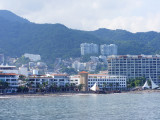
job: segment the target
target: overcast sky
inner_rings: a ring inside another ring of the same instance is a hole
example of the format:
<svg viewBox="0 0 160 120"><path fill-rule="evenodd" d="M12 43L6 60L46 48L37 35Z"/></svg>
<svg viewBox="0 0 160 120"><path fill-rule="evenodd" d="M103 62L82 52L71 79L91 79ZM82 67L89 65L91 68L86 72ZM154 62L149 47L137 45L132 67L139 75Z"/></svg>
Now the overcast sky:
<svg viewBox="0 0 160 120"><path fill-rule="evenodd" d="M9 10L17 14L18 15L28 19L29 21L37 23L60 23L65 25L70 28L76 29L87 30L95 30L99 28L117 29L121 29L128 30L132 32L158 31L160 32L160 0L0 0L0 9L4 9Z"/></svg>

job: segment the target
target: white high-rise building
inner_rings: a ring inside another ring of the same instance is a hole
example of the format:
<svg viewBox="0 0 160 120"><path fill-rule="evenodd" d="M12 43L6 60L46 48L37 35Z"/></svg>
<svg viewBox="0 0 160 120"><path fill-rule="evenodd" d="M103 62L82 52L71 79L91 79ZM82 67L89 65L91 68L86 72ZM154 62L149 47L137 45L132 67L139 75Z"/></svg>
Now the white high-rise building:
<svg viewBox="0 0 160 120"><path fill-rule="evenodd" d="M98 45L97 44L89 43L83 43L80 45L81 49L81 55L92 54L98 54Z"/></svg>
<svg viewBox="0 0 160 120"><path fill-rule="evenodd" d="M121 76L119 75L126 76L128 78L144 77L148 79L151 77L153 81L157 84L160 84L160 55L111 55L113 56L108 56L107 60L108 64L108 74L112 75L116 75Z"/></svg>
<svg viewBox="0 0 160 120"><path fill-rule="evenodd" d="M102 55L108 55L106 56L113 55L117 55L117 49L118 49L117 45L113 44L107 45L105 44L100 46L100 51Z"/></svg>

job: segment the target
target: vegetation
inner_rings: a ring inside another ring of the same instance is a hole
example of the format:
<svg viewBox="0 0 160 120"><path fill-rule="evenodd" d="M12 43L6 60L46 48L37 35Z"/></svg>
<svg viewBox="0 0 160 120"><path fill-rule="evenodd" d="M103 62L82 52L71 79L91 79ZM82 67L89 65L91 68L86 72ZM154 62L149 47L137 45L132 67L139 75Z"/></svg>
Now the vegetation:
<svg viewBox="0 0 160 120"><path fill-rule="evenodd" d="M18 59L15 64L17 65L15 66L19 66L18 67L22 65L23 64L28 64L30 61L30 59L23 56L19 58Z"/></svg>
<svg viewBox="0 0 160 120"><path fill-rule="evenodd" d="M123 30L117 30L101 29L94 31L83 31L70 29L63 25L59 24L38 24L32 23L8 11L0 11L0 48L0 52L10 56L15 56L19 57L23 54L27 52L27 53L40 54L44 61L51 64L55 59L60 57L63 58L76 57L80 57L80 44L86 42L86 43L105 44L109 44L113 43L118 45L118 54L160 54L160 46L159 48L160 43L159 38L160 40L160 33L154 32L153 31L149 32L130 33L130 32ZM83 61L87 61L86 60L85 56Z"/></svg>
<svg viewBox="0 0 160 120"><path fill-rule="evenodd" d="M134 79L129 79L127 82L127 87L130 88L136 87L139 86L143 86L146 80L146 78L144 77L138 77Z"/></svg>
<svg viewBox="0 0 160 120"><path fill-rule="evenodd" d="M0 80L0 89L5 89L9 87L9 84L6 82Z"/></svg>
<svg viewBox="0 0 160 120"><path fill-rule="evenodd" d="M62 73L66 73L70 75L79 73L73 68L71 68L63 67L61 71Z"/></svg>

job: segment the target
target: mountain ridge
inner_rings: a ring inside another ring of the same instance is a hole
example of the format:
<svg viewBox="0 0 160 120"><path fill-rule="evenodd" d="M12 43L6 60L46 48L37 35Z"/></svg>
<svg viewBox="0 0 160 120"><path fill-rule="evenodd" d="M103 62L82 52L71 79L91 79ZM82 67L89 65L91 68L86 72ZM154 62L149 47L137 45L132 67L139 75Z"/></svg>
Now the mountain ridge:
<svg viewBox="0 0 160 120"><path fill-rule="evenodd" d="M17 56L19 57L25 53L40 54L43 60L49 63L53 62L55 58L59 57L63 58L76 57L80 57L80 44L85 42L88 43L94 43L99 45L104 44L118 44L118 54L159 54L160 50L159 46L160 44L160 33L152 31L146 32L142 32L132 33L128 31L119 29L115 30L105 29L107 28L101 28L97 30L93 31L89 31L77 30L69 28L64 25L60 24L38 24L30 22L24 18L20 17L9 11L9 14L3 11L3 16L1 9L0 12L0 43L1 41L0 48L0 52L13 57Z"/></svg>

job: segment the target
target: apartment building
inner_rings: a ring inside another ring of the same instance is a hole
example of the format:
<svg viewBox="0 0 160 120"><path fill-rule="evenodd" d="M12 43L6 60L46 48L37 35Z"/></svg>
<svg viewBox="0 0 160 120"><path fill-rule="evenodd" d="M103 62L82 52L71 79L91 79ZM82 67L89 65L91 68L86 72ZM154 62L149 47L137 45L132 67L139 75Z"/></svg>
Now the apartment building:
<svg viewBox="0 0 160 120"><path fill-rule="evenodd" d="M99 48L97 44L89 43L83 43L80 45L81 49L81 55L94 54L98 54L98 52Z"/></svg>
<svg viewBox="0 0 160 120"><path fill-rule="evenodd" d="M56 84L58 86L65 86L67 82L68 83L69 83L69 79L68 75L64 74L48 74L44 75L32 75L28 77L29 81L33 83L32 85L33 87L37 87L38 84L42 85L44 83L48 83L48 85Z"/></svg>
<svg viewBox="0 0 160 120"><path fill-rule="evenodd" d="M104 44L105 45L100 45L100 51L102 55L107 55L105 56L113 55L117 55L117 51L118 49L117 45L113 44L108 45Z"/></svg>
<svg viewBox="0 0 160 120"><path fill-rule="evenodd" d="M127 77L128 78L144 77L148 79L149 79L149 75L155 83L160 84L160 55L111 55L113 56L108 56L107 60L108 64L108 74L113 75L119 75L117 76L123 75Z"/></svg>

